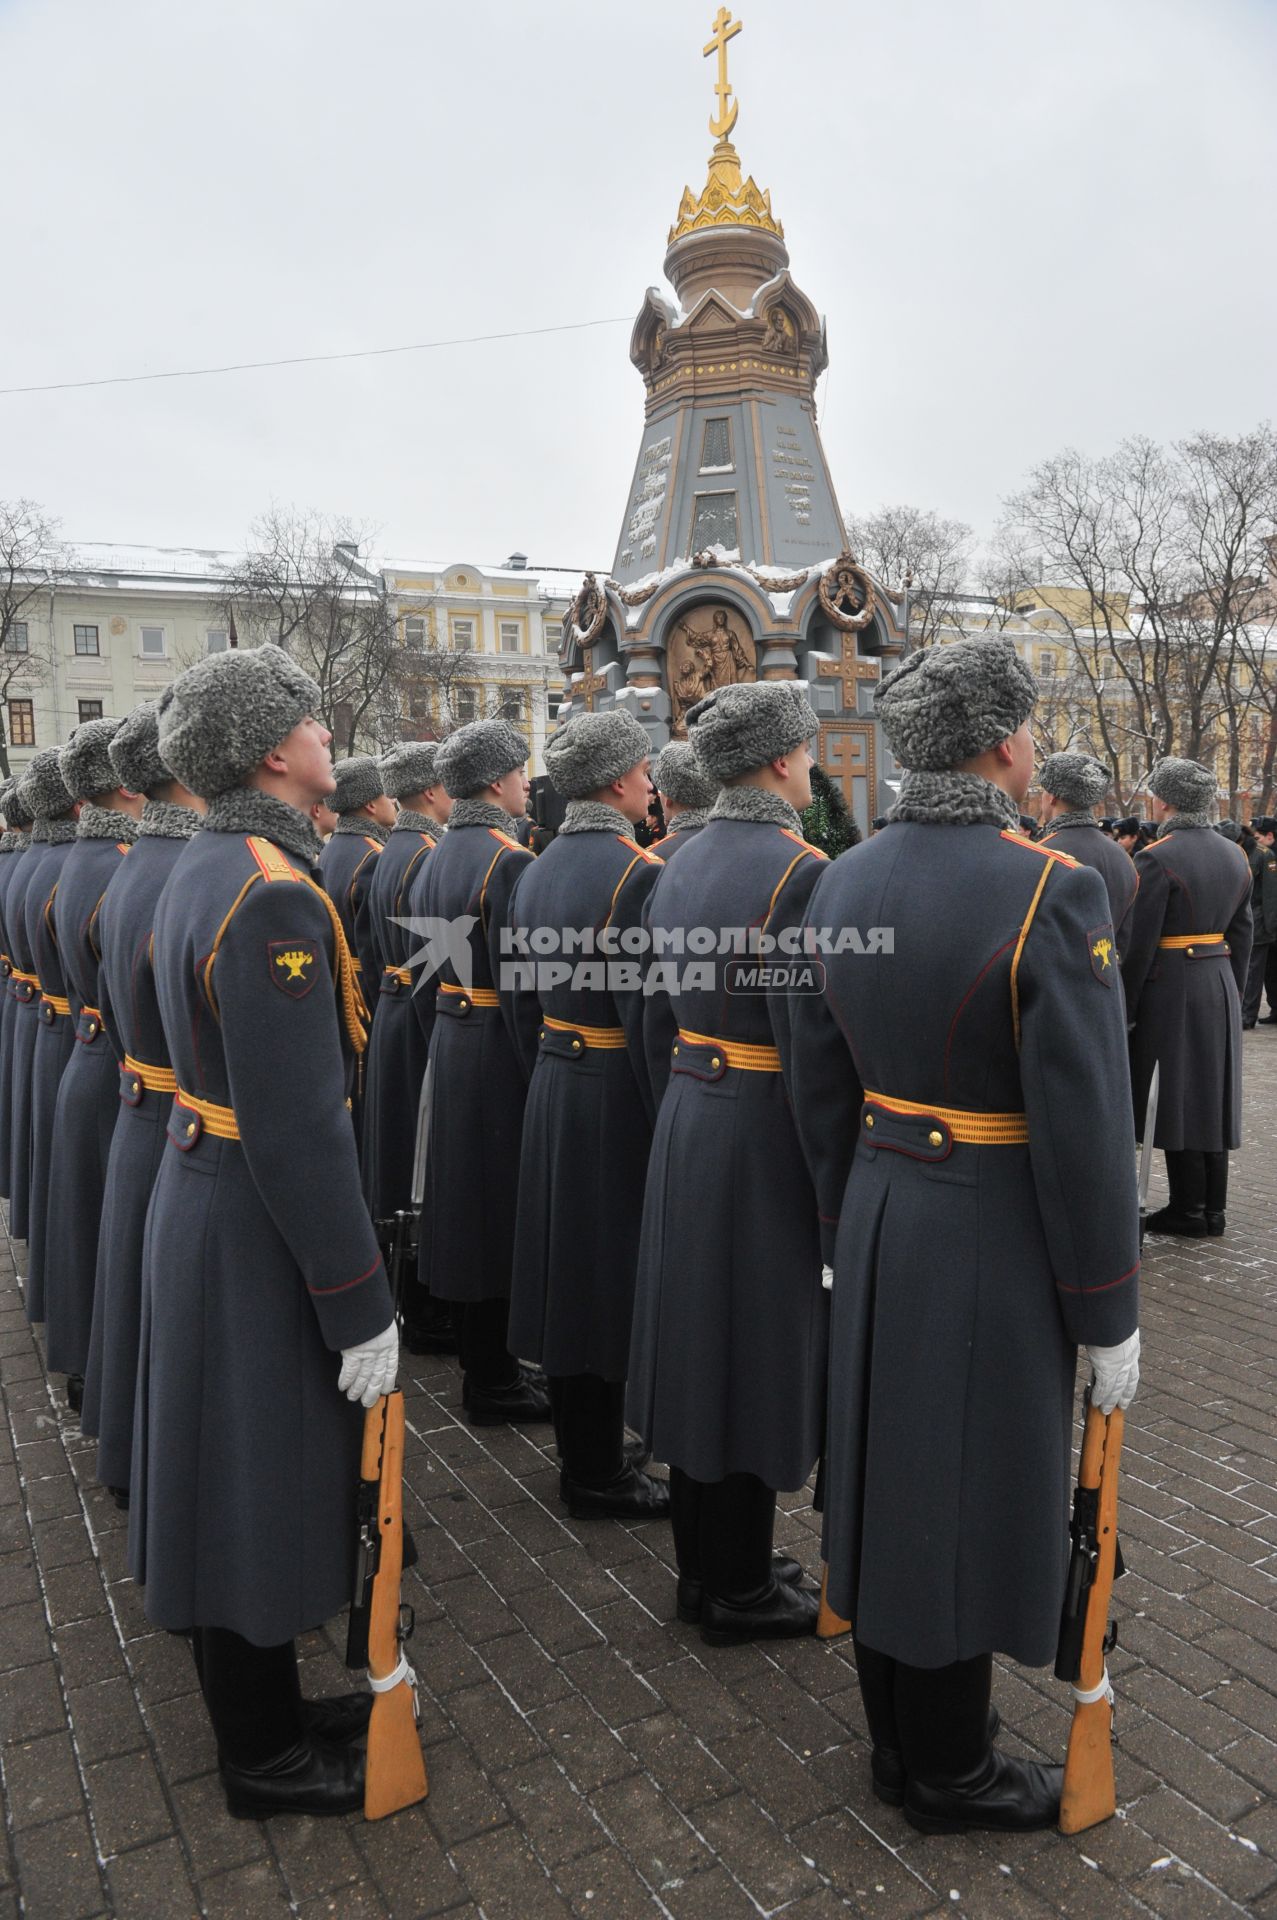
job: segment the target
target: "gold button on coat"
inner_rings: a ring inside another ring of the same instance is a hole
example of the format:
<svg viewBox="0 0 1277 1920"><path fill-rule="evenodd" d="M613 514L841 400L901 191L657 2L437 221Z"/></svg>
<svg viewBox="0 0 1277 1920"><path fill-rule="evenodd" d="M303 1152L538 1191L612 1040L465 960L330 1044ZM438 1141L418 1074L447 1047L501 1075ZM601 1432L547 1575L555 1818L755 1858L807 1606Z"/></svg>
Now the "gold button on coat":
<svg viewBox="0 0 1277 1920"><path fill-rule="evenodd" d="M941 1147L944 1143L944 1136L939 1130L932 1130L929 1134L929 1143L934 1147Z"/></svg>

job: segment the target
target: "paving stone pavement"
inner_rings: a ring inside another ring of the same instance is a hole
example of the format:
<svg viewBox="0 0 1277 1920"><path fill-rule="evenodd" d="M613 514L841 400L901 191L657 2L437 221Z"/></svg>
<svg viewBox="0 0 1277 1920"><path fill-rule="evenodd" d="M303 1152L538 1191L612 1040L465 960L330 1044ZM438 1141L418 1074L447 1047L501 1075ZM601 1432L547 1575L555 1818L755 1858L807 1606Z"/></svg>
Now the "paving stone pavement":
<svg viewBox="0 0 1277 1920"><path fill-rule="evenodd" d="M1127 1423L1121 1518L1130 1573L1117 1589L1118 1819L1081 1836L923 1838L869 1796L868 1742L848 1643L709 1649L676 1622L669 1528L572 1523L559 1508L547 1429L473 1432L460 1423L453 1363L409 1362L406 1508L422 1559L405 1583L415 1614L430 1799L390 1820L235 1822L226 1815L186 1643L151 1630L125 1568L125 1519L93 1481L93 1459L26 1323L10 1248L0 1279L0 1754L6 1824L0 1856L0 1919L88 1920L88 1916L485 1916L489 1919L732 1920L739 1915L1037 1916L1277 1914L1277 1270L1269 1171L1277 1112L1277 1028L1246 1036L1246 1148L1235 1160L1227 1238L1205 1243L1149 1242L1144 1297L1144 1384ZM1063 1689L1046 1673L999 1667L994 1686L1011 1750L1061 1758L1069 1724ZM303 1644L308 1692L344 1689L340 1621ZM819 1532L805 1495L786 1499L777 1539L815 1567Z"/></svg>

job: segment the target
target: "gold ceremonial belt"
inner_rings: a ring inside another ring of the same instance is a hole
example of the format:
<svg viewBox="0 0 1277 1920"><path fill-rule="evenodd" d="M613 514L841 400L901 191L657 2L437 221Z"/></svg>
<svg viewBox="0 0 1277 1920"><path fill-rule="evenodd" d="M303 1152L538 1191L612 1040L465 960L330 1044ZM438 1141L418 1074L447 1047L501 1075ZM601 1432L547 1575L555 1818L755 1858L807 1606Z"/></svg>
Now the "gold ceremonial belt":
<svg viewBox="0 0 1277 1920"><path fill-rule="evenodd" d="M46 992L41 992L41 1004L50 1008L56 1015L69 1017L71 1010L69 999Z"/></svg>
<svg viewBox="0 0 1277 1920"><path fill-rule="evenodd" d="M203 1100L182 1090L179 1085L176 1089L176 1103L199 1115L205 1131L218 1138L230 1140L239 1140L240 1134L234 1111L229 1108ZM194 1122L187 1129L192 1135L195 1131Z"/></svg>
<svg viewBox="0 0 1277 1920"><path fill-rule="evenodd" d="M479 988L467 989L456 984L440 981L437 990L447 995L464 997L472 1005L480 1007L496 1007L500 1004L497 990L489 988Z"/></svg>
<svg viewBox="0 0 1277 1920"><path fill-rule="evenodd" d="M396 978L402 986L412 986L412 976L409 968L386 965L383 970L384 976Z"/></svg>
<svg viewBox="0 0 1277 1920"><path fill-rule="evenodd" d="M597 1027L563 1021L544 1015L542 1023L542 1039L546 1029L578 1036L587 1049L608 1050L623 1050L626 1045L625 1029L621 1027Z"/></svg>
<svg viewBox="0 0 1277 1920"><path fill-rule="evenodd" d="M23 972L15 968L10 975L11 979L27 984L39 989L41 985L37 974L27 972Z"/></svg>
<svg viewBox="0 0 1277 1920"><path fill-rule="evenodd" d="M126 1054L123 1064L125 1070L132 1074L139 1083L138 1091L144 1088L148 1091L160 1093L177 1093L176 1075L172 1069L148 1064Z"/></svg>
<svg viewBox="0 0 1277 1920"><path fill-rule="evenodd" d="M689 1045L713 1048L716 1055L709 1064L715 1070L723 1059L731 1067L746 1071L765 1072L780 1072L781 1062L778 1048L771 1046L730 1041L679 1028L679 1040ZM677 1056L679 1049L677 1042L672 1049Z"/></svg>
<svg viewBox="0 0 1277 1920"><path fill-rule="evenodd" d="M878 1106L887 1112L909 1117L935 1118L947 1128L953 1140L961 1144L992 1145L1026 1144L1029 1138L1027 1115L1020 1113L998 1113L956 1109L931 1104L910 1102L864 1089L864 1104ZM872 1129L874 1116L870 1112L863 1117L865 1126Z"/></svg>
<svg viewBox="0 0 1277 1920"><path fill-rule="evenodd" d="M1161 949L1192 951L1195 946L1209 946L1222 944L1227 936L1221 932L1165 937L1159 940L1158 945Z"/></svg>

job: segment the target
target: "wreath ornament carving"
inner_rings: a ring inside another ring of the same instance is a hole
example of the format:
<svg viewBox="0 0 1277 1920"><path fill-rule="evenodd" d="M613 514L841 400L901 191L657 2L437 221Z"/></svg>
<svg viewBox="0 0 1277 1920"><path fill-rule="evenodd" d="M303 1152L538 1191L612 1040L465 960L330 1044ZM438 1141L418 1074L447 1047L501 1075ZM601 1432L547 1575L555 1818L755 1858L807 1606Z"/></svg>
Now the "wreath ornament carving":
<svg viewBox="0 0 1277 1920"><path fill-rule="evenodd" d="M875 610L875 594L871 577L855 560L850 550L845 549L820 578L818 589L819 602L828 619L840 630L846 632L860 632L870 624Z"/></svg>
<svg viewBox="0 0 1277 1920"><path fill-rule="evenodd" d="M589 648L598 637L606 620L608 611L606 595L599 586L594 572L587 572L580 590L569 608L565 625L572 636L582 648Z"/></svg>

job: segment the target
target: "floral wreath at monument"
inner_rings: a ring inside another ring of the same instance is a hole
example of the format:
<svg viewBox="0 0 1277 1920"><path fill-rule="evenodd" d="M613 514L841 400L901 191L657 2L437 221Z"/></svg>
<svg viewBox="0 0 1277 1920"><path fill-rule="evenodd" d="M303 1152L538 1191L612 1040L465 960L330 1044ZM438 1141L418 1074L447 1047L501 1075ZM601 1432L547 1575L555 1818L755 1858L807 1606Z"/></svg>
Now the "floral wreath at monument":
<svg viewBox="0 0 1277 1920"><path fill-rule="evenodd" d="M846 548L819 577L818 598L826 617L843 632L863 631L873 619L876 603L873 581ZM565 623L579 646L589 648L598 636L607 617L607 591L612 592L624 607L641 606L661 589L663 579L628 589L609 576L600 588L595 575L588 571L579 592L569 608ZM741 568L768 592L793 592L807 584L809 570L781 576L748 564ZM721 564L718 554L711 548L693 555L690 565L704 570Z"/></svg>

